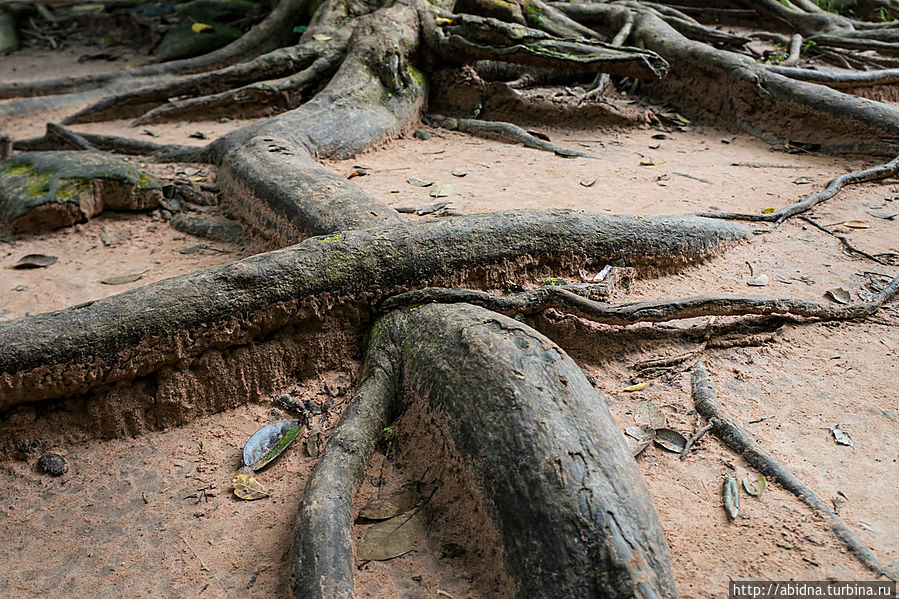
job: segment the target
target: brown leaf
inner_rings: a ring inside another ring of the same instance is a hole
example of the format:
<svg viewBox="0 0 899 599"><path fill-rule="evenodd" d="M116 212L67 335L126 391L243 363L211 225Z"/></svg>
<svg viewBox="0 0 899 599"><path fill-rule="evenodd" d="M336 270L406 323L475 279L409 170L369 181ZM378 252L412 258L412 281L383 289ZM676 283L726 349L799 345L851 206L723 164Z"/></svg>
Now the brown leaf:
<svg viewBox="0 0 899 599"><path fill-rule="evenodd" d="M666 428L658 428L655 432L656 434L653 440L659 446L669 451L676 453L682 453L688 440L682 435L676 431Z"/></svg>
<svg viewBox="0 0 899 599"><path fill-rule="evenodd" d="M255 500L264 498L270 496L266 490L256 479L245 474L238 474L232 480L233 492L238 498L246 500Z"/></svg>
<svg viewBox="0 0 899 599"><path fill-rule="evenodd" d="M142 278L147 271L140 272L105 278L100 281L100 283L108 285L120 285L134 282Z"/></svg>
<svg viewBox="0 0 899 599"><path fill-rule="evenodd" d="M383 561L402 555L412 550L423 537L427 534L430 516L429 510L425 507L410 514L400 515L373 525L364 531L358 550L358 558L362 560L370 560Z"/></svg>
<svg viewBox="0 0 899 599"><path fill-rule="evenodd" d="M15 269L45 268L51 265L57 261L58 257L39 254L30 254L21 258L13 267Z"/></svg>
<svg viewBox="0 0 899 599"><path fill-rule="evenodd" d="M364 518L371 520L383 520L388 519L408 511L416 504L419 497L415 483L411 483L403 486L384 497L373 499L365 504L360 511L359 515Z"/></svg>

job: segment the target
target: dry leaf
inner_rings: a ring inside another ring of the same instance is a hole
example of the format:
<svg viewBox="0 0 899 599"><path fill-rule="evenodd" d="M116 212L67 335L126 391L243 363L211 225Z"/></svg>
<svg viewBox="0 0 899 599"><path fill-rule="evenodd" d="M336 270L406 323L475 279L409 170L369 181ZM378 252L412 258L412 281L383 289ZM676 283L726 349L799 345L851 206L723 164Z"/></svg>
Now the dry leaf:
<svg viewBox="0 0 899 599"><path fill-rule="evenodd" d="M656 435L653 439L654 443L667 450L676 453L682 453L688 440L682 435L676 431L666 428L659 428L655 430Z"/></svg>
<svg viewBox="0 0 899 599"><path fill-rule="evenodd" d="M357 555L360 560L370 560L383 561L402 555L412 550L415 546L427 533L430 516L427 508L422 508L411 514L404 514L376 524L368 528L363 534L358 549Z"/></svg>
<svg viewBox="0 0 899 599"><path fill-rule="evenodd" d="M775 208L774 208L768 207L770 208L765 208L762 212L763 215L772 214L775 212Z"/></svg>
<svg viewBox="0 0 899 599"><path fill-rule="evenodd" d="M639 442L647 441L648 439L650 442L656 433L655 429L650 426L643 425L639 426L634 426L625 428L625 433Z"/></svg>
<svg viewBox="0 0 899 599"><path fill-rule="evenodd" d="M310 430L305 442L307 452L311 458L317 458L321 452L321 441L320 426L317 422L310 426Z"/></svg>
<svg viewBox="0 0 899 599"><path fill-rule="evenodd" d="M641 453L652 443L652 439L648 439L638 443L631 447L631 452L633 457L637 456Z"/></svg>
<svg viewBox="0 0 899 599"><path fill-rule="evenodd" d="M823 295L830 298L834 301L841 304L848 304L851 300L851 295L849 291L843 288L835 288L827 290Z"/></svg>
<svg viewBox="0 0 899 599"><path fill-rule="evenodd" d="M196 22L192 24L191 29L194 33L201 33L205 31L211 31L214 29L212 25Z"/></svg>
<svg viewBox="0 0 899 599"><path fill-rule="evenodd" d="M623 389L623 391L628 392L635 392L640 391L644 389L648 386L649 382L643 382L636 384Z"/></svg>
<svg viewBox="0 0 899 599"><path fill-rule="evenodd" d="M868 224L861 220L852 220L841 223L842 225L848 228L857 229L866 229L870 228Z"/></svg>
<svg viewBox="0 0 899 599"><path fill-rule="evenodd" d="M753 496L759 497L766 489L767 484L764 476L759 475L754 482L749 480L751 479L747 476L742 479L742 484L747 493Z"/></svg>
<svg viewBox="0 0 899 599"><path fill-rule="evenodd" d="M637 424L642 425L649 426L654 429L661 429L665 427L666 423L666 417L663 411L652 401L641 401L635 412L634 420Z"/></svg>
<svg viewBox="0 0 899 599"><path fill-rule="evenodd" d="M423 187L427 187L431 186L435 182L412 176L407 177L407 183L414 186Z"/></svg>
<svg viewBox="0 0 899 599"><path fill-rule="evenodd" d="M850 436L839 428L839 424L835 427L830 429L833 435L836 442L843 445L850 446L855 446Z"/></svg>
<svg viewBox="0 0 899 599"><path fill-rule="evenodd" d="M142 278L147 271L140 272L105 278L100 281L100 283L108 285L120 285L134 282Z"/></svg>
<svg viewBox="0 0 899 599"><path fill-rule="evenodd" d="M652 161L640 161L639 164L641 166L656 166L656 163Z"/></svg>
<svg viewBox="0 0 899 599"><path fill-rule="evenodd" d="M443 184L429 193L430 196L436 198L449 197L453 192L453 186L450 184Z"/></svg>
<svg viewBox="0 0 899 599"><path fill-rule="evenodd" d="M408 511L417 503L419 496L414 482L403 486L384 497L374 499L366 503L360 511L359 515L364 518L371 520L383 520L388 519Z"/></svg>
<svg viewBox="0 0 899 599"><path fill-rule="evenodd" d="M246 500L256 500L270 496L265 488L254 478L244 474L238 474L232 480L233 492L238 498Z"/></svg>
<svg viewBox="0 0 899 599"><path fill-rule="evenodd" d="M723 504L726 512L730 520L734 520L737 516L739 512L739 502L738 489L736 479L729 475L724 479L722 491Z"/></svg>
<svg viewBox="0 0 899 599"><path fill-rule="evenodd" d="M456 168L452 170L452 175L458 177L464 177L468 174L466 170L460 168Z"/></svg>
<svg viewBox="0 0 899 599"><path fill-rule="evenodd" d="M312 36L315 41L327 41L333 38L331 37L333 36L322 34L316 34Z"/></svg>
<svg viewBox="0 0 899 599"><path fill-rule="evenodd" d="M596 181L596 179L590 179L588 180L583 180L579 181L579 184L584 187L588 188L594 185Z"/></svg>
<svg viewBox="0 0 899 599"><path fill-rule="evenodd" d="M769 278L767 274L761 274L751 278L747 281L747 285L752 286L765 286L769 283Z"/></svg>
<svg viewBox="0 0 899 599"><path fill-rule="evenodd" d="M22 269L45 268L56 262L58 257L40 254L30 254L21 258L13 267L15 269Z"/></svg>

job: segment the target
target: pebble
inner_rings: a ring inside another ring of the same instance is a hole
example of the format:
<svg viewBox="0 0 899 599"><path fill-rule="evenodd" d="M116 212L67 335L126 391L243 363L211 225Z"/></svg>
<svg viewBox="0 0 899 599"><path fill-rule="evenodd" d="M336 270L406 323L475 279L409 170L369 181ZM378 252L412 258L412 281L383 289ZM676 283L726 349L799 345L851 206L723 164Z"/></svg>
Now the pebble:
<svg viewBox="0 0 899 599"><path fill-rule="evenodd" d="M48 453L40 457L38 461L38 467L45 473L55 476L60 476L64 474L68 471L68 466L64 457L58 454Z"/></svg>

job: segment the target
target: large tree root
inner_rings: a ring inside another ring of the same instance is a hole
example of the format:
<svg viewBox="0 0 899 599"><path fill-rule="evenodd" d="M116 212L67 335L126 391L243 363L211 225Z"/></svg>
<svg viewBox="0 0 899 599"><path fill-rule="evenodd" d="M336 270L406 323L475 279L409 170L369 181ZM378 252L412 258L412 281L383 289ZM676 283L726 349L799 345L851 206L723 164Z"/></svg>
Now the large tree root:
<svg viewBox="0 0 899 599"><path fill-rule="evenodd" d="M822 86L786 77L738 54L686 38L651 11L634 9L617 4L554 4L575 20L600 27L612 36L628 18L628 12L634 12L634 28L631 39L655 52L671 65L667 77L659 81L645 83L642 88L651 95L674 104L688 116L712 118L773 142L787 140L830 152L854 151L896 155L899 150L899 109L889 105L853 96ZM720 90L724 93L710 93L706 90Z"/></svg>
<svg viewBox="0 0 899 599"><path fill-rule="evenodd" d="M861 318L872 315L886 302L892 299L899 291L899 277L896 277L873 301L847 306L830 306L804 300L718 295L695 296L678 300L661 300L620 304L610 304L592 300L560 287L549 286L505 296L496 295L484 291L465 289L427 288L410 291L391 297L383 302L382 309L390 310L430 303L444 303L463 302L481 306L506 315L529 315L553 308L599 323L620 326L642 322L664 322L673 320L711 316L732 316L784 314L826 320L841 320Z"/></svg>
<svg viewBox="0 0 899 599"><path fill-rule="evenodd" d="M704 217L763 222L771 222L779 224L791 217L808 211L817 205L832 198L846 186L856 184L880 180L896 175L899 171L899 156L888 163L860 171L848 173L832 179L823 190L811 194L801 201L767 214L730 213L716 212L703 212L696 214Z"/></svg>
<svg viewBox="0 0 899 599"><path fill-rule="evenodd" d="M84 394L100 386L154 373L165 366L192 360L204 352L247 343L309 318L319 319L324 306L352 303L362 322L351 323L361 331L371 302L410 285L474 282L500 287L507 276L500 267L517 263L519 269L542 263L546 269L570 270L618 261L643 269L663 269L697 261L724 245L749 236L745 228L720 221L687 218L599 216L567 211L515 211L352 231L314 239L286 249L241 260L237 263L169 279L112 297L60 311L0 323L0 411L24 402Z"/></svg>
<svg viewBox="0 0 899 599"><path fill-rule="evenodd" d="M368 351L366 380L343 416L307 484L298 518L291 583L297 597L353 597L353 563L349 532L352 522L351 499L360 482L368 456L384 425L413 402L422 402L437 424L429 443L445 443L468 471L483 498L503 545L502 560L517 597L588 596L663 598L676 596L665 538L641 476L610 413L577 365L548 339L521 323L476 307L460 304L452 306L436 305L389 314L376 324Z"/></svg>
<svg viewBox="0 0 899 599"><path fill-rule="evenodd" d="M711 431L723 441L725 445L745 458L748 463L764 475L769 476L815 511L828 519L832 531L860 562L876 574L886 574L873 553L858 536L847 527L839 517L804 484L776 458L760 446L723 408L717 399L702 361L696 364L692 378L692 393L697 412L713 426Z"/></svg>

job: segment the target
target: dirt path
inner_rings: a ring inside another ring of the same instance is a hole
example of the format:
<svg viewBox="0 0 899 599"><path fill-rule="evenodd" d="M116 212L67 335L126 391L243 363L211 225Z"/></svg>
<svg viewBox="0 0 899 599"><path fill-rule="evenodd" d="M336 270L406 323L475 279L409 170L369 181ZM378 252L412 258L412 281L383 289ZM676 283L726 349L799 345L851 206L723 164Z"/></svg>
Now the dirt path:
<svg viewBox="0 0 899 599"><path fill-rule="evenodd" d="M259 476L272 498L253 502L238 501L228 491L245 439L262 424L290 417L274 407L269 396L255 402L172 429L134 438L53 445L42 443L29 454L7 450L0 460L0 596L234 597L284 595L296 505L314 460L297 444ZM560 207L597 212L661 214L713 209L753 212L780 207L824 186L833 176L869 165L872 161L782 153L748 137L692 124L685 130L540 129L556 143L593 154L599 159L574 159L430 128L431 139L404 138L350 161L328 164L344 176L368 166L367 174L353 180L394 207L416 208L446 201L453 210L476 212L533 207ZM875 321L789 326L760 346L705 350L705 358L721 401L748 430L825 500L842 499L841 517L887 564L899 558L899 527L895 489L899 488L899 311L893 306L881 312ZM638 457L670 543L682 597L726 597L728 581L751 579L868 579L872 577L835 540L825 524L794 497L772 484L760 500L743 495L741 516L729 523L720 502L721 475L755 476L744 461L707 436L685 462L654 446ZM110 214L71 229L0 242L0 318L8 319L73 305L123 290L98 282L107 276L147 271L130 287L254 254L254 247L211 243L214 249L185 254L178 251L204 241L174 231L157 213ZM857 301L880 275L895 276L899 270L844 254L838 241L795 219L718 258L676 275L637 281L614 297L619 301L682 296L703 292L735 292L826 301L824 291L843 286ZM597 382L622 428L633 425L638 402L651 400L664 410L670 427L689 435L697 421L689 394L689 373L682 369L653 381L641 392L621 391L639 379L633 363L697 348L677 334L678 329L707 326L705 319L665 327L637 326L625 330L580 326L566 319L551 325L559 341ZM356 582L360 597L492 596L478 567L485 551L465 528L439 513L428 538L418 549L397 559L360 565ZM899 251L898 221L874 218L866 210L899 210L899 180L849 188L812 214L823 225L863 219L868 229L835 228L869 253ZM333 403L325 423L336 421L358 363L281 390L320 404ZM402 453L405 430L397 425L399 456L395 462L375 460L359 499L376 495L379 478L385 491L424 474L420 458ZM212 139L240 124L209 122L154 126L162 141L189 143L189 133L201 129ZM36 472L38 455L59 452L68 459L69 472L56 479ZM12 263L27 253L49 253L61 258L47 269L11 270ZM10 415L24 428L38 422L41 408L19 410ZM101 230L131 232L128 238L109 248L97 239ZM17 122L9 130L15 136L40 134L43 123ZM125 122L79 127L135 135ZM836 444L829 429L837 424L853 438L854 447ZM747 287L750 272L769 276L767 288ZM428 194L444 183L454 187L448 197L434 199ZM435 182L430 188L410 185L409 176ZM786 165L790 168L734 166L749 162ZM5 77L16 56L3 60L0 77ZM436 505L450 505L455 498L449 492ZM509 280L534 285L509 272ZM557 273L574 281L578 273Z"/></svg>

